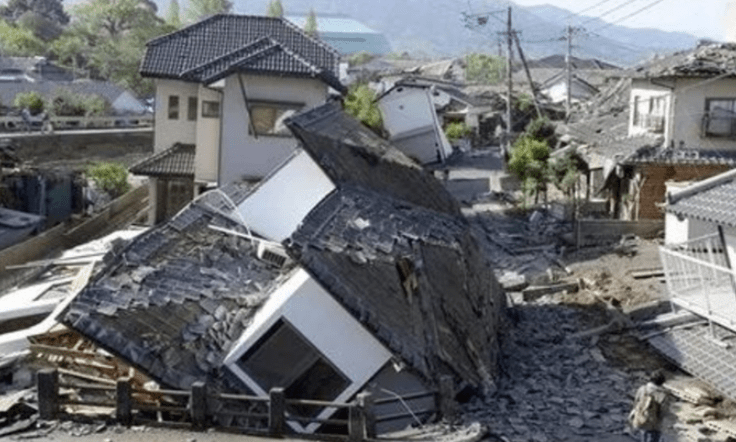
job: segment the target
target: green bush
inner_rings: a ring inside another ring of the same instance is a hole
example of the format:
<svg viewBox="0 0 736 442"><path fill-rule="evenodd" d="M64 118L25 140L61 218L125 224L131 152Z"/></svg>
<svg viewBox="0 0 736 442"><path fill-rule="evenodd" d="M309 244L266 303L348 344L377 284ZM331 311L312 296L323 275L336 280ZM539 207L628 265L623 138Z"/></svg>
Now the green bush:
<svg viewBox="0 0 736 442"><path fill-rule="evenodd" d="M45 107L43 96L39 92L35 91L31 91L27 92L23 92L19 93L14 97L13 106L21 109L28 108L31 114L35 115L43 111Z"/></svg>
<svg viewBox="0 0 736 442"><path fill-rule="evenodd" d="M350 87L348 94L345 100L345 111L356 118L364 124L376 132L380 133L383 129L383 125L381 113L375 101L375 93L365 84L357 84Z"/></svg>
<svg viewBox="0 0 736 442"><path fill-rule="evenodd" d="M504 58L475 53L466 56L466 81L471 83L496 84L500 82L505 68L506 62Z"/></svg>
<svg viewBox="0 0 736 442"><path fill-rule="evenodd" d="M376 57L372 53L365 51L361 51L356 53L355 53L348 56L347 60L350 66L356 66L364 64L370 61Z"/></svg>
<svg viewBox="0 0 736 442"><path fill-rule="evenodd" d="M126 167L117 163L108 162L106 163L97 163L88 167L86 171L88 178L95 182L98 188L109 194L112 198L116 198L124 194L130 189L130 185L127 180L128 178L128 171Z"/></svg>
<svg viewBox="0 0 736 442"><path fill-rule="evenodd" d="M463 122L453 122L448 124L445 128L445 134L450 142L454 144L454 143L463 138L468 136L472 133L472 129Z"/></svg>
<svg viewBox="0 0 736 442"><path fill-rule="evenodd" d="M91 94L77 94L66 88L61 88L56 91L54 96L51 101L51 110L54 115L61 116L99 116L107 114L111 107L105 98L99 95Z"/></svg>

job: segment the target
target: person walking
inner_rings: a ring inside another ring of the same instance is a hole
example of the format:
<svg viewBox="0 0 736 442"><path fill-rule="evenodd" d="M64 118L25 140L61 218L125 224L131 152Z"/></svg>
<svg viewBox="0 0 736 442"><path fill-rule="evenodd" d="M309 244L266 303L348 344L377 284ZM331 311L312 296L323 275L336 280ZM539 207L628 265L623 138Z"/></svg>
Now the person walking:
<svg viewBox="0 0 736 442"><path fill-rule="evenodd" d="M661 437L661 428L662 416L665 405L667 394L662 386L665 380L664 373L660 370L656 370L652 375L647 383L638 389L635 396L633 408L629 415L629 421L632 427L641 430L641 442L659 442Z"/></svg>
<svg viewBox="0 0 736 442"><path fill-rule="evenodd" d="M23 131L26 132L30 132L31 130L31 117L29 109L26 107L24 108L23 108L21 112L21 116L23 123Z"/></svg>

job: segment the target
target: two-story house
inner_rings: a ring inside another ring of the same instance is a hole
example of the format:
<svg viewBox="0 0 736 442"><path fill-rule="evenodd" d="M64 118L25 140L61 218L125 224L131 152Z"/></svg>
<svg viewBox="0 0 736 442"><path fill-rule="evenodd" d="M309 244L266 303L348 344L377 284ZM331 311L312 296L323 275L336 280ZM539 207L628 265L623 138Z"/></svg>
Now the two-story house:
<svg viewBox="0 0 736 442"><path fill-rule="evenodd" d="M149 42L140 69L141 75L156 80L154 156L133 167L131 172L150 177L152 208L150 222L157 223L170 216L205 188L223 185L246 178L262 178L293 153L297 144L282 121L298 112L323 104L328 98L331 88L344 93L344 88L338 80L339 56L335 50L282 18L234 15L217 15Z"/></svg>
<svg viewBox="0 0 736 442"><path fill-rule="evenodd" d="M736 62L736 44L706 44L693 49L656 60L637 70L632 77L629 105L628 137L657 136L662 140L653 146L651 140L643 139L641 148L620 153L607 183L609 195L615 208L612 212L626 219L661 219L665 216L662 209L667 181L683 181L703 179L720 173L736 165Z"/></svg>

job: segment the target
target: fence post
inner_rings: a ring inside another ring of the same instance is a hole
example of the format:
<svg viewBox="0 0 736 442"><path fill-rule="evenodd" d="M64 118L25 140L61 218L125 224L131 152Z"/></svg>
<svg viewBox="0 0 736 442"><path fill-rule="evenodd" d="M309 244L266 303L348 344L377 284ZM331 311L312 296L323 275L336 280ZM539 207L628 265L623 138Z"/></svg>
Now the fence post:
<svg viewBox="0 0 736 442"><path fill-rule="evenodd" d="M279 436L284 433L285 421L285 397L283 388L272 388L269 393L270 398L269 405L269 431L271 436Z"/></svg>
<svg viewBox="0 0 736 442"><path fill-rule="evenodd" d="M349 414L348 423L348 440L351 442L359 442L364 439L365 431L365 423L364 414L361 407L357 402L353 402L348 410Z"/></svg>
<svg viewBox="0 0 736 442"><path fill-rule="evenodd" d="M119 422L126 426L130 426L132 422L132 406L131 383L131 378L119 378L116 384L116 417Z"/></svg>
<svg viewBox="0 0 736 442"><path fill-rule="evenodd" d="M452 422L456 419L456 408L454 386L453 380L451 376L446 375L439 378L439 389L440 413L444 421Z"/></svg>
<svg viewBox="0 0 736 442"><path fill-rule="evenodd" d="M54 369L45 369L37 372L37 382L39 409L40 420L52 420L56 419L59 410L58 385L58 371Z"/></svg>
<svg viewBox="0 0 736 442"><path fill-rule="evenodd" d="M365 432L365 438L372 439L376 437L376 424L373 406L373 398L371 394L372 393L364 392L357 395L358 403L362 410Z"/></svg>
<svg viewBox="0 0 736 442"><path fill-rule="evenodd" d="M190 406L191 419L195 428L202 431L206 426L207 410L207 387L205 383L200 381L194 382L191 387Z"/></svg>

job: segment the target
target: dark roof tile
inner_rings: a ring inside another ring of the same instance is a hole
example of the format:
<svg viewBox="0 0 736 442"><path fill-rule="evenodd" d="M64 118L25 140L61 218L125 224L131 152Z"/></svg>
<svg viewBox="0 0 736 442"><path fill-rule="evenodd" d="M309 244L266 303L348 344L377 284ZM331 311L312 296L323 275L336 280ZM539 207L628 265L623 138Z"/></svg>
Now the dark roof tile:
<svg viewBox="0 0 736 442"><path fill-rule="evenodd" d="M130 168L131 174L149 176L182 177L193 178L195 171L195 145L187 144L177 143L170 148L153 155L137 163Z"/></svg>

